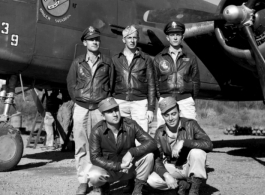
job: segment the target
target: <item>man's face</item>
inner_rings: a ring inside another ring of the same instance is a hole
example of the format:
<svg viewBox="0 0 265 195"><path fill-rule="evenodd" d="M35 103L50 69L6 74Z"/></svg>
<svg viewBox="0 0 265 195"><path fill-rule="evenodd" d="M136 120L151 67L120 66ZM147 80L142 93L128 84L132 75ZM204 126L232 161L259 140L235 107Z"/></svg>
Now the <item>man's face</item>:
<svg viewBox="0 0 265 195"><path fill-rule="evenodd" d="M162 115L166 123L169 127L174 127L178 124L179 118L179 112L177 108L178 107L174 107L174 108L170 110L163 114Z"/></svg>
<svg viewBox="0 0 265 195"><path fill-rule="evenodd" d="M137 45L138 39L139 39L137 31L135 31L135 32L129 35L124 38L123 37L123 42L124 42L126 47L130 49L135 49Z"/></svg>
<svg viewBox="0 0 265 195"><path fill-rule="evenodd" d="M179 32L172 32L174 33L169 33L166 37L169 42L171 46L176 47L180 46L183 39L183 34Z"/></svg>
<svg viewBox="0 0 265 195"><path fill-rule="evenodd" d="M119 107L114 107L116 108L113 108L104 112L103 114L103 118L105 119L107 123L114 125L119 123L121 118L120 114Z"/></svg>
<svg viewBox="0 0 265 195"><path fill-rule="evenodd" d="M99 50L100 42L100 37L96 37L91 39L85 40L83 42L84 46L86 46L88 51L95 52Z"/></svg>

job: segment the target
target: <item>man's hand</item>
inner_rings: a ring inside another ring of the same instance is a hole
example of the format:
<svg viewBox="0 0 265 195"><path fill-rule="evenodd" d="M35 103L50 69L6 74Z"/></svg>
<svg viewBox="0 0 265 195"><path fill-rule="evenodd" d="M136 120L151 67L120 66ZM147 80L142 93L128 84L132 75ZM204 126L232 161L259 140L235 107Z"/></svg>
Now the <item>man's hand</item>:
<svg viewBox="0 0 265 195"><path fill-rule="evenodd" d="M146 116L148 120L149 124L150 123L153 121L154 115L153 111L147 111Z"/></svg>
<svg viewBox="0 0 265 195"><path fill-rule="evenodd" d="M133 158L130 152L128 151L124 156L122 159L121 167L122 171L122 172L126 172L132 167L132 163L131 163L133 160Z"/></svg>
<svg viewBox="0 0 265 195"><path fill-rule="evenodd" d="M178 158L179 156L179 152L180 154L181 150L183 147L184 140L178 140L177 143L176 142L172 148L172 157Z"/></svg>
<svg viewBox="0 0 265 195"><path fill-rule="evenodd" d="M178 187L177 181L167 172L164 174L165 181L169 189L174 189Z"/></svg>
<svg viewBox="0 0 265 195"><path fill-rule="evenodd" d="M99 177L99 181L103 182L107 182L110 176L108 175L102 175Z"/></svg>

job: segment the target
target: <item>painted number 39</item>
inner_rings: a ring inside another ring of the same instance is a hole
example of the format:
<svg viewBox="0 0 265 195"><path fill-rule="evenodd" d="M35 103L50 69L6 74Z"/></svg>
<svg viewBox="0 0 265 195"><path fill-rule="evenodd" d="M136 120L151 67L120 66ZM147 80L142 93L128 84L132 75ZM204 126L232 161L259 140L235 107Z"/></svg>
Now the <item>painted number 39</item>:
<svg viewBox="0 0 265 195"><path fill-rule="evenodd" d="M4 34L9 34L9 23L3 22L2 23L3 30L1 30L1 33ZM11 37L11 45L13 46L17 46L18 44L18 39L19 39L18 35L12 34Z"/></svg>

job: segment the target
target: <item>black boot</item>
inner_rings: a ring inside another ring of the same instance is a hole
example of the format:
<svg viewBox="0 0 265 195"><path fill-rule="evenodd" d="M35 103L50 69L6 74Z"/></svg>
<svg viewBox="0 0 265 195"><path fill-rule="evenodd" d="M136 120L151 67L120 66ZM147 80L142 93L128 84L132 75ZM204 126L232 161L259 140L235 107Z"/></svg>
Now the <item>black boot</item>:
<svg viewBox="0 0 265 195"><path fill-rule="evenodd" d="M177 194L180 195L186 195L186 192L190 187L191 186L190 183L189 183L185 180L180 180L178 183Z"/></svg>
<svg viewBox="0 0 265 195"><path fill-rule="evenodd" d="M143 185L146 185L146 181L141 180L137 179L135 179L135 183L134 188L132 195L142 195L142 191Z"/></svg>
<svg viewBox="0 0 265 195"><path fill-rule="evenodd" d="M189 178L190 184L191 182L191 187L189 191L189 195L199 195L199 191L200 187L201 184L203 179L202 178L194 177L193 176Z"/></svg>
<svg viewBox="0 0 265 195"><path fill-rule="evenodd" d="M134 179L129 179L127 184L123 189L123 194L130 193L130 195L133 191L135 182L134 183Z"/></svg>
<svg viewBox="0 0 265 195"><path fill-rule="evenodd" d="M110 186L108 182L103 185L99 187L93 187L93 190L88 194L91 195L96 195L94 194L99 195L109 195L110 193Z"/></svg>

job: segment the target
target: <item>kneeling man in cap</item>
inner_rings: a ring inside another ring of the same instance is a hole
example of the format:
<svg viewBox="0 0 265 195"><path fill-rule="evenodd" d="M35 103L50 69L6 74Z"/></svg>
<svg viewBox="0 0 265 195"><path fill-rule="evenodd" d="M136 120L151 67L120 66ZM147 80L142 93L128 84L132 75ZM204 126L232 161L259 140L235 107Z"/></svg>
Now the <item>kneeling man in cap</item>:
<svg viewBox="0 0 265 195"><path fill-rule="evenodd" d="M109 183L119 180L120 181L135 178L135 183L132 195L141 195L142 187L146 182L149 175L153 168L154 161L152 152L156 150L157 148L156 144L153 138L140 127L135 121L128 118L121 117L119 107L114 98L111 97L104 100L99 103L99 109L103 116L104 120L95 125L91 133L89 142L90 158L93 165L88 174L89 181L93 186L93 192L97 191L101 194L108 194L109 190ZM135 139L141 143L141 145L136 147L135 143Z"/></svg>
<svg viewBox="0 0 265 195"><path fill-rule="evenodd" d="M199 188L203 180L208 178L207 177L205 165L206 161L206 152L212 151L213 144L208 136L195 120L183 118L179 117L179 108L176 100L172 97L166 97L159 104L159 108L161 109L162 115L166 123L158 128L156 132L155 139L157 143L158 149L155 156L155 161L154 172L149 177L147 182L151 187L162 190L175 189L179 195L184 195L189 188L189 195L199 195Z"/></svg>

